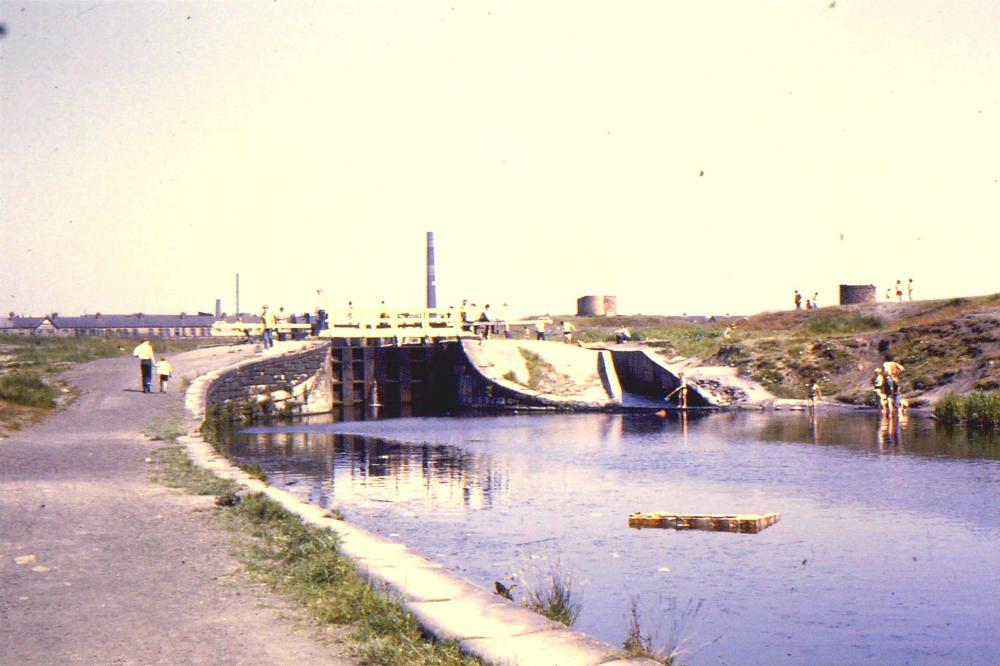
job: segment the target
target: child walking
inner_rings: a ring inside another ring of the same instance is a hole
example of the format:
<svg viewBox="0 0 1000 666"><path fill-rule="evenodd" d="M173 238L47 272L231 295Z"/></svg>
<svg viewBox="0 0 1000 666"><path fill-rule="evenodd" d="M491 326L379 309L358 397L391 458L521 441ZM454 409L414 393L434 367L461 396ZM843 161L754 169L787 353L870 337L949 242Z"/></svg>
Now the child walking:
<svg viewBox="0 0 1000 666"><path fill-rule="evenodd" d="M165 393L167 384L172 374L172 369L170 363L162 356L156 366L159 379L160 391L161 393Z"/></svg>

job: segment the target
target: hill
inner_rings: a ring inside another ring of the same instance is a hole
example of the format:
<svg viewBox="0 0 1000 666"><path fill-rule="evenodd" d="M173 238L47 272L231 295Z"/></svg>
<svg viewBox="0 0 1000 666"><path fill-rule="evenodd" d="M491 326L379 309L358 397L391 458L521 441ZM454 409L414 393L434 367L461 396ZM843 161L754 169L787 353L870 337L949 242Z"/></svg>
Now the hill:
<svg viewBox="0 0 1000 666"><path fill-rule="evenodd" d="M907 302L825 307L813 310L766 312L748 317L701 320L683 317L571 317L585 342L613 342L615 328L626 325L641 341L675 363L679 357L694 357L700 364L736 367L740 375L757 381L779 398L804 398L812 381L818 380L826 396L848 404L877 404L871 385L875 368L890 357L904 365L903 392L914 406L931 403L948 393L1000 389L1000 293L988 296Z"/></svg>

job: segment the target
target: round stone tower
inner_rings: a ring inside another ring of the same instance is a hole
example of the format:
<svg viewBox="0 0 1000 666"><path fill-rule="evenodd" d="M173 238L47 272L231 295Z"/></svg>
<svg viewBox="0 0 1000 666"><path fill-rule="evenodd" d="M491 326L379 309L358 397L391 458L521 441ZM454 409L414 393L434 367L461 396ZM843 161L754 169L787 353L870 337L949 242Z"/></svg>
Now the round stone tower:
<svg viewBox="0 0 1000 666"><path fill-rule="evenodd" d="M839 288L840 305L847 305L867 303L877 303L876 287L873 285L847 285L841 284Z"/></svg>

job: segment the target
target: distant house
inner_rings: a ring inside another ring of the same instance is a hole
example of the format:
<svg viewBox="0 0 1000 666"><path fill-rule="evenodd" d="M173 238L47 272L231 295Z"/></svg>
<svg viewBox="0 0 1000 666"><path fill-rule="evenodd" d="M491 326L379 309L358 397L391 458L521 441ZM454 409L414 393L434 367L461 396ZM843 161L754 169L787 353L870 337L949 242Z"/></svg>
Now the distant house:
<svg viewBox="0 0 1000 666"><path fill-rule="evenodd" d="M66 317L55 314L39 317L19 317L12 313L0 326L0 335L46 336L51 337L96 336L113 337L210 337L215 319L214 315L202 313L191 315L183 313L176 315L155 315L139 313L127 315L104 315L100 314Z"/></svg>

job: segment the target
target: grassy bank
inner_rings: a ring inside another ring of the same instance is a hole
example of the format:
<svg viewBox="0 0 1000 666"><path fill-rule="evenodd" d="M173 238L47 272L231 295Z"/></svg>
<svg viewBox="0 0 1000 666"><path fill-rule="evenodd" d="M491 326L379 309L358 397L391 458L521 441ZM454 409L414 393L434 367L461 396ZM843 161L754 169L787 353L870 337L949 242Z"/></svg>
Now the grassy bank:
<svg viewBox="0 0 1000 666"><path fill-rule="evenodd" d="M193 494L217 496L215 518L232 536L233 552L251 581L260 582L294 602L321 635L332 630L346 639L361 663L394 666L421 664L432 666L480 665L479 660L462 654L457 644L437 642L426 638L416 620L404 611L396 600L365 582L357 574L350 560L339 554L337 536L331 531L304 525L300 519L263 495L238 496L232 483L221 479L191 463L182 447L176 445L176 436L180 433L179 420L166 419L150 424L146 431L152 438L162 440L168 444L156 452L156 461L160 463L154 477L159 483Z"/></svg>
<svg viewBox="0 0 1000 666"><path fill-rule="evenodd" d="M766 312L747 317L711 319L641 316L569 318L577 325L580 340L611 343L617 326L629 327L633 336L668 359L677 355L700 360L703 364L735 367L740 375L755 380L779 398L805 398L812 381L818 381L824 395L848 404L877 405L871 385L875 369L890 357L904 365L903 392L914 407L935 400L946 391L962 394L972 391L995 391L1000 389L1000 295L824 308L812 310Z"/></svg>

